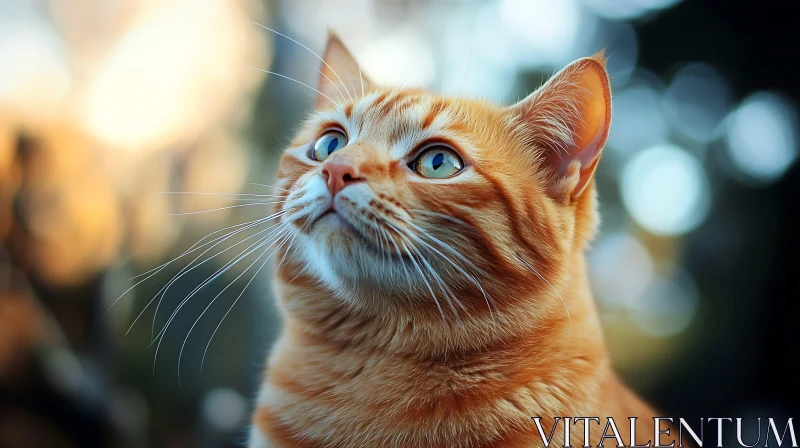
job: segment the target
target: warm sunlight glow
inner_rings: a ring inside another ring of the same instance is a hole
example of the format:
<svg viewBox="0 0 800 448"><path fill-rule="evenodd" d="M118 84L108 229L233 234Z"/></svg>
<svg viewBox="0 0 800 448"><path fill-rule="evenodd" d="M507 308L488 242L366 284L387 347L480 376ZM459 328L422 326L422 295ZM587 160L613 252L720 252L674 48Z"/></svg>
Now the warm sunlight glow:
<svg viewBox="0 0 800 448"><path fill-rule="evenodd" d="M240 20L231 9L231 5L219 0L207 1L197 3L181 0L168 3L148 11L149 15L143 18L122 38L112 54L96 72L86 107L86 120L90 129L104 141L123 148L136 149L174 143L181 139L190 139L202 130L224 108L229 107L235 78L255 76L256 72L241 74L247 67L247 62L253 65L259 61L244 61L238 58L242 53L241 43L254 29L251 24ZM212 85L218 87L211 96L207 90Z"/></svg>
<svg viewBox="0 0 800 448"><path fill-rule="evenodd" d="M429 86L436 77L436 66L432 52L427 43L420 39L411 32L403 32L388 36L369 45L364 52L358 55L365 72L369 73L376 82L391 84L402 84L418 86Z"/></svg>

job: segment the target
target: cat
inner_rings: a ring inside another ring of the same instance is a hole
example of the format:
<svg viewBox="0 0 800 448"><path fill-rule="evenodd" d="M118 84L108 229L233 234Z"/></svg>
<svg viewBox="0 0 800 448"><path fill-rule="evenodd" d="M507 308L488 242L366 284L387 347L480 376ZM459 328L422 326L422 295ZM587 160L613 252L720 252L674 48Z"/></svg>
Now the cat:
<svg viewBox="0 0 800 448"><path fill-rule="evenodd" d="M274 287L285 324L271 353L252 419L250 447L542 447L541 436L531 417L539 417L547 435L557 416L613 417L627 441L628 417L639 417L637 441L652 439L654 410L620 382L611 365L588 281L584 251L597 230L596 193L593 178L611 123L611 91L603 53L574 61L517 104L504 108L484 101L441 96L420 89L379 86L366 77L340 39L331 34L323 54L314 112L280 158L276 186L280 229ZM583 423L571 429L574 443L582 443ZM598 442L604 427L590 424L591 441ZM562 430L557 430L551 446L564 446Z"/></svg>

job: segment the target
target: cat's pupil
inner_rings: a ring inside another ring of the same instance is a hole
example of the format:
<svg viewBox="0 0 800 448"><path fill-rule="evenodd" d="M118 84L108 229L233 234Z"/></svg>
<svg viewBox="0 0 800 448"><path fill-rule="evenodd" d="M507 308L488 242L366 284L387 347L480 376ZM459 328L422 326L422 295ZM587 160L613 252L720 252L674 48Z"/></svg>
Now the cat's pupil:
<svg viewBox="0 0 800 448"><path fill-rule="evenodd" d="M442 165L444 160L444 155L441 153L437 153L434 157L432 161L432 165L434 170L436 170Z"/></svg>
<svg viewBox="0 0 800 448"><path fill-rule="evenodd" d="M338 146L339 139L338 138L334 138L329 142L327 150L329 154L335 150Z"/></svg>

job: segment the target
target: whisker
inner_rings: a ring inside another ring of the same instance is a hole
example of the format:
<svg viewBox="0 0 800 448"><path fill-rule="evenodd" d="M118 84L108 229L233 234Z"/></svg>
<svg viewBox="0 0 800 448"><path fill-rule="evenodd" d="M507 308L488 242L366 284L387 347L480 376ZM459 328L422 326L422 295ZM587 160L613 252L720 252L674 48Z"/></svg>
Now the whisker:
<svg viewBox="0 0 800 448"><path fill-rule="evenodd" d="M334 74L341 84L343 88L347 89L342 80L336 72L322 57L312 50L306 46L294 39L273 29L261 24L254 21L250 22L276 34L293 42L312 54L326 66ZM332 85L336 88L340 95L344 96L337 86L333 82ZM349 100L353 101L352 96ZM349 91L348 94L349 97Z"/></svg>
<svg viewBox="0 0 800 448"><path fill-rule="evenodd" d="M379 228L383 234L385 234L386 238L394 247L398 255L401 255L402 253L400 249L395 241L391 236L385 228L379 227ZM406 263L402 263L403 268L406 276L407 278L410 277L409 269L408 268Z"/></svg>
<svg viewBox="0 0 800 448"><path fill-rule="evenodd" d="M469 53L466 67L459 90L459 95L463 94L463 88L470 66L471 61L472 49L474 42L475 41L471 40L469 49Z"/></svg>
<svg viewBox="0 0 800 448"><path fill-rule="evenodd" d="M289 252L297 236L295 233L292 237L291 241L290 241L286 250L278 263L278 267L282 266Z"/></svg>
<svg viewBox="0 0 800 448"><path fill-rule="evenodd" d="M183 299L168 319L168 324L185 303L206 286L211 283L222 275L240 260L243 254L247 252L246 256L252 253L252 248L273 236L282 229L282 223L277 223L250 236L205 260L193 266L184 272L179 273L165 288L161 294L161 298L158 305L160 305L170 286L183 276L192 270L207 262L224 252L262 234L267 233L267 235L261 237L237 254L234 259L227 262L214 273L208 277L191 291L187 297ZM153 333L158 310L157 306L153 321ZM156 336L151 344L166 330L163 328Z"/></svg>
<svg viewBox="0 0 800 448"><path fill-rule="evenodd" d="M457 321L460 321L460 316L453 303L466 312L467 310L454 294L451 289L441 277L441 276L433 267L422 255L418 248L412 246L412 250L418 254L420 260L431 275L444 295Z"/></svg>
<svg viewBox="0 0 800 448"><path fill-rule="evenodd" d="M277 226L277 224L273 225L254 234L209 257L205 260L193 266L194 262L223 242L234 235L269 221L270 217L262 219L255 223L224 236L221 240L201 253L185 266L149 300L131 324L125 334L128 335L138 321L157 298L160 298L155 311L151 328L151 338L154 331L155 323L161 303L172 284L191 271L227 251Z"/></svg>
<svg viewBox="0 0 800 448"><path fill-rule="evenodd" d="M259 186L262 187L274 189L280 191L289 192L291 191L287 189L279 188L280 187L265 184L257 183L250 182L249 185Z"/></svg>
<svg viewBox="0 0 800 448"><path fill-rule="evenodd" d="M361 85L361 91L362 97L365 96L365 92L364 85L363 77L360 65L358 68L359 70L359 77Z"/></svg>
<svg viewBox="0 0 800 448"><path fill-rule="evenodd" d="M484 270L476 266L472 261L467 258L461 253L452 248L450 245L442 241L412 222L407 220L402 221L411 226L417 230L421 235L431 239L434 242L440 245L443 249L448 250L454 255L460 259L464 262L467 263L481 275L488 275Z"/></svg>
<svg viewBox="0 0 800 448"><path fill-rule="evenodd" d="M230 261L220 268L197 287L185 298L182 301L171 315L162 329L151 343L150 346L158 340L154 357L153 372L154 375L157 361L157 357L162 343L171 324L184 305L198 292L203 288L224 274L240 261L248 256L263 246L264 242L274 234L272 233L252 244L238 255L235 259Z"/></svg>
<svg viewBox="0 0 800 448"><path fill-rule="evenodd" d="M492 308L490 304L490 298L478 280L472 275L466 272L460 265L456 263L437 249L429 244L420 237L409 232L408 235L412 238L421 243L436 254L442 258L463 275L480 290L483 295L492 318L494 318ZM448 246L444 246L442 242L434 238L435 241L439 241L440 247L450 249L453 253L457 253L456 251ZM474 267L474 264L470 262L469 264ZM431 235L426 235L427 237L431 237Z"/></svg>
<svg viewBox="0 0 800 448"><path fill-rule="evenodd" d="M404 241L400 241L401 244L411 260L415 268L422 278L434 301L438 309L443 320L446 322L447 320L444 313L434 292L427 278L415 260L414 256L411 253Z"/></svg>
<svg viewBox="0 0 800 448"><path fill-rule="evenodd" d="M476 286L477 286L483 295L492 318L494 318L492 308L490 302L494 302L484 289L478 280L472 275L468 273L458 264L453 261L434 247L429 244L420 237L409 231L408 235L414 238L436 253L462 274ZM486 272L478 267L471 261L454 249L448 244L440 240L424 230L412 222L403 220L418 231L420 235L430 238L433 242L437 244L444 250L448 251L456 256L481 275L487 276Z"/></svg>
<svg viewBox="0 0 800 448"><path fill-rule="evenodd" d="M252 200L258 200L261 198L253 197L240 197L224 196L220 195L215 197L218 198L223 199L227 201L238 202L249 202L253 205L268 204L267 202L263 202L253 203ZM266 197L266 199L279 199L283 200L283 197L279 196L272 196L270 197ZM193 213L181 213L172 215L185 215ZM201 212L203 213L213 211L218 211L216 210L210 210L206 211ZM195 214L199 213L194 213Z"/></svg>
<svg viewBox="0 0 800 448"><path fill-rule="evenodd" d="M283 196L277 195L262 194L250 193L224 193L210 192L188 191L164 191L160 194L169 194L171 195L176 194L199 195L209 195L227 197L265 197L280 198Z"/></svg>
<svg viewBox="0 0 800 448"><path fill-rule="evenodd" d="M561 295L551 283L541 275L535 267L531 265L526 261L515 255L515 258L520 262L527 267L539 277L543 281L547 284L562 303L563 306L568 317L569 324L571 327L571 317L566 303Z"/></svg>
<svg viewBox="0 0 800 448"><path fill-rule="evenodd" d="M426 268L444 295L457 321L461 320L460 319L458 312L453 304L454 301L463 311L467 311L458 299L452 292L449 286L444 281L441 276L425 258L416 246L407 238L405 238L408 242L412 249L418 256L420 261Z"/></svg>
<svg viewBox="0 0 800 448"><path fill-rule="evenodd" d="M267 70L262 69L255 67L249 67L252 69L283 78L292 81L305 87L315 92L328 100L337 107L339 104L329 97L323 93L316 89L302 82L290 77L274 72Z"/></svg>
<svg viewBox="0 0 800 448"><path fill-rule="evenodd" d="M257 225L269 219L269 218L261 218L243 223L232 225L210 233L200 239L189 248L175 258L145 272L130 278L129 281L145 276L145 278L139 281L124 291L104 312L105 315L118 301L137 286L147 280L158 274L169 265L186 255L199 249L220 239L224 239L236 233L235 231L217 238L201 245L195 248L200 242L214 234L236 227L247 226L251 224Z"/></svg>
<svg viewBox="0 0 800 448"><path fill-rule="evenodd" d="M276 242L273 242L267 249L236 277L223 288L206 306L189 329L180 349L177 365L177 372L179 387L182 391L181 378L181 361L185 346L191 334L196 326L205 314L221 295L240 278L246 274L252 266L256 264L268 251L269 247ZM251 283L255 276L253 276L244 289L240 293L237 299L243 294L247 286ZM258 248L262 248L260 244ZM268 257L265 263L270 258Z"/></svg>
<svg viewBox="0 0 800 448"><path fill-rule="evenodd" d="M212 249L234 235L242 232L262 223L274 219L278 219L284 215L294 210L294 208L290 208L285 210L280 210L260 220L259 222L236 231L223 238L218 242L204 251L185 266L160 290L156 294L137 317L137 320L151 304L159 294L161 295L155 310L151 327L151 337L154 332L155 324L161 304L171 286L181 278L188 273L219 255L259 235L269 231L281 224L279 222L268 227L250 236L211 256L205 260L193 266L195 262Z"/></svg>
<svg viewBox="0 0 800 448"><path fill-rule="evenodd" d="M315 70L323 77L332 85L337 89L339 95L339 99L343 102L347 102L347 98L344 97L341 92L336 85L323 71L308 64L303 64L307 67L311 69Z"/></svg>
<svg viewBox="0 0 800 448"><path fill-rule="evenodd" d="M173 213L170 215L174 216L191 215L207 213L224 210L236 208L252 206L263 205L279 204L284 201L271 201L269 202L260 202L244 204L240 204L222 207L204 210L198 211L177 213Z"/></svg>
<svg viewBox="0 0 800 448"><path fill-rule="evenodd" d="M202 372L203 367L207 352L212 342L214 337L227 316L233 308L237 303L251 283L276 251L280 244L264 261L258 269L254 274L250 281L246 284L242 291L233 302L221 319L217 325L210 338L204 350L201 360L200 371ZM268 247L265 251L265 253L270 249Z"/></svg>

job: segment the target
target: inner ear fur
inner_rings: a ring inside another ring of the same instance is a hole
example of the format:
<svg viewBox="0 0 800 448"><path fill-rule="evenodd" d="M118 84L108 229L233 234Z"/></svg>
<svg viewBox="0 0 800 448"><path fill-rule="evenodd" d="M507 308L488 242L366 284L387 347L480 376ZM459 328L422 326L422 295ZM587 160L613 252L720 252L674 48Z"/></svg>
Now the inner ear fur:
<svg viewBox="0 0 800 448"><path fill-rule="evenodd" d="M541 167L548 173L548 193L557 200L572 203L581 196L589 185L608 136L611 120L611 90L603 52L575 61L550 78L542 87L521 101L509 108L516 120L518 132L537 157Z"/></svg>

